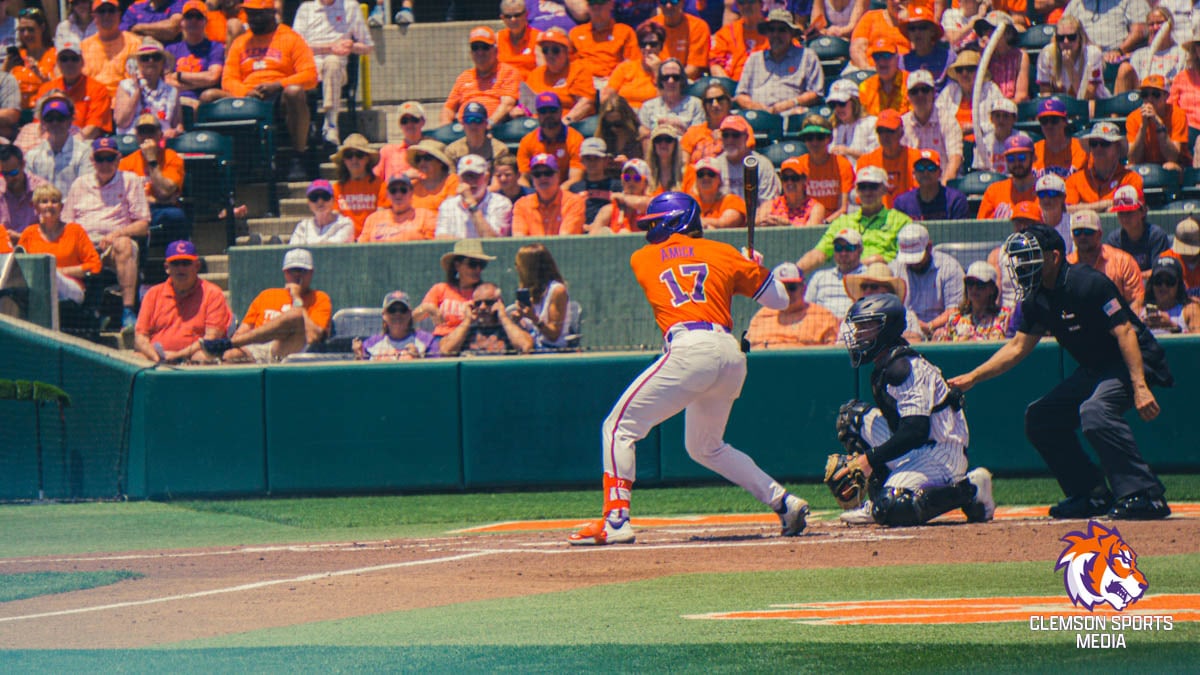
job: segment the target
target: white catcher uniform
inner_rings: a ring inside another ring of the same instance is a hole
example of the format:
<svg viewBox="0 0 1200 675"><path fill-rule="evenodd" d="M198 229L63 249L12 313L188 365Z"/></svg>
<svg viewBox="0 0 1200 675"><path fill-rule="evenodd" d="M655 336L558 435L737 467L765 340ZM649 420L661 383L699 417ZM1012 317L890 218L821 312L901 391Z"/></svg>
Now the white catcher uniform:
<svg viewBox="0 0 1200 675"><path fill-rule="evenodd" d="M746 376L746 358L732 333L730 307L733 294L748 296L766 306L778 309L787 306L787 292L770 271L745 257L728 244L675 233L660 244L647 244L632 255L630 263L665 336L664 354L634 380L618 400L602 427L605 517L570 536L570 544L582 545L632 542L634 537L628 519L632 483L635 479L635 442L646 437L655 426L685 409L685 446L692 459L750 492L759 501L772 507L784 522L784 534L799 534L808 506L765 473L749 456L725 442L723 436L734 400L739 396ZM789 517L795 531L789 532Z"/></svg>

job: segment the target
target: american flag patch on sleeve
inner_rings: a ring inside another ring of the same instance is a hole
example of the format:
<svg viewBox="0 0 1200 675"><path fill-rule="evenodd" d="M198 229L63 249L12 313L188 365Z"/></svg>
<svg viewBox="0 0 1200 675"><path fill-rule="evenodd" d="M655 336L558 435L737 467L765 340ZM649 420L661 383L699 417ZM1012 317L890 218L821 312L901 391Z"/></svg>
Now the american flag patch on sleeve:
<svg viewBox="0 0 1200 675"><path fill-rule="evenodd" d="M1111 317L1121 309L1121 305L1118 298L1114 298L1103 305L1103 310L1107 316Z"/></svg>

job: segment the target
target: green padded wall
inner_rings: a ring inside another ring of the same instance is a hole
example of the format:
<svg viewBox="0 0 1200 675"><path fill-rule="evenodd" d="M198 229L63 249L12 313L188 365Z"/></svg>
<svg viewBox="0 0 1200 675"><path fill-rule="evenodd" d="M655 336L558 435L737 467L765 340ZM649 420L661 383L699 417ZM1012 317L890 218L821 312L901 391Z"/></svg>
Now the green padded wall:
<svg viewBox="0 0 1200 675"><path fill-rule="evenodd" d="M115 498L123 493L119 473L122 467L123 429L130 406L133 379L141 367L109 350L73 342L61 345L62 388L71 395L73 404L67 415L67 455L64 465L55 463L57 474L61 479L66 491L54 497L93 497ZM48 422L56 431L59 423L53 414L49 420L43 419L44 431ZM54 455L61 455L59 447L47 445Z"/></svg>
<svg viewBox="0 0 1200 675"><path fill-rule="evenodd" d="M458 488L462 485L461 420L459 408L458 361L432 361L424 362L339 365L289 365L266 368L265 380L266 460L271 493L298 492L352 492Z"/></svg>
<svg viewBox="0 0 1200 675"><path fill-rule="evenodd" d="M1197 439L1196 422L1200 407L1200 337L1179 336L1159 338L1168 355L1168 362L1176 378L1174 388L1153 390L1162 410L1160 417L1149 423L1142 423L1135 413L1130 414L1143 455L1155 467L1170 467L1177 470L1195 471L1200 461L1200 443Z"/></svg>
<svg viewBox="0 0 1200 675"><path fill-rule="evenodd" d="M37 473L36 428L33 402L0 400L0 437L3 441L0 450L0 499L10 500L37 499ZM19 380L38 380L57 385L61 383L60 356L57 343L51 338L35 334L20 327L19 323L0 316L0 378ZM43 406L42 411L43 453L58 452L60 435L55 406Z"/></svg>
<svg viewBox="0 0 1200 675"><path fill-rule="evenodd" d="M27 320L42 327L49 328L53 325L53 308L51 291L55 269L55 260L53 256L42 254L33 255L19 254L17 258L17 262L29 288L29 303Z"/></svg>
<svg viewBox="0 0 1200 675"><path fill-rule="evenodd" d="M472 420L462 428L465 487L578 484L599 486L602 472L601 437L603 421L625 388L653 359L646 355L600 356L566 355L530 358L468 358L461 362L461 405L464 420ZM659 477L658 431L637 445L637 479L653 483Z"/></svg>

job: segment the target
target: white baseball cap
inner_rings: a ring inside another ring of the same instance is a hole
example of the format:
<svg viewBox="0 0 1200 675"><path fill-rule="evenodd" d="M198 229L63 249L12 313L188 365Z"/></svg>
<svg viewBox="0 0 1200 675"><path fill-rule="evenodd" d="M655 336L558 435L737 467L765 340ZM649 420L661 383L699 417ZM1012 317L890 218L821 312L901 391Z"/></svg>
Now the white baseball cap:
<svg viewBox="0 0 1200 675"><path fill-rule="evenodd" d="M928 70L921 69L908 73L906 90L910 91L915 88L921 86L925 86L936 89L932 74Z"/></svg>
<svg viewBox="0 0 1200 675"><path fill-rule="evenodd" d="M966 272L964 278L970 278L985 282L997 283L997 277L996 269L990 264L982 260L978 260L970 264Z"/></svg>
<svg viewBox="0 0 1200 675"><path fill-rule="evenodd" d="M601 138L590 137L583 140L580 149L580 157L607 157L607 146L605 140Z"/></svg>
<svg viewBox="0 0 1200 675"><path fill-rule="evenodd" d="M283 270L294 269L314 270L313 258L311 252L306 249L300 248L296 248L288 251L285 255L282 267Z"/></svg>
<svg viewBox="0 0 1200 675"><path fill-rule="evenodd" d="M487 160L478 155L473 154L469 154L459 159L457 166L457 174L471 173L483 175L488 173L488 165Z"/></svg>
<svg viewBox="0 0 1200 675"><path fill-rule="evenodd" d="M1010 113L1014 115L1018 114L1018 109L1016 103L1006 97L1000 96L993 106L989 113L998 111Z"/></svg>
<svg viewBox="0 0 1200 675"><path fill-rule="evenodd" d="M850 80L842 79L834 82L831 87L828 95L826 101L830 103L843 102L859 98L859 88Z"/></svg>
<svg viewBox="0 0 1200 675"><path fill-rule="evenodd" d="M836 233L834 240L842 240L851 245L858 246L862 244L863 242L861 233L857 230L852 228L844 228Z"/></svg>
<svg viewBox="0 0 1200 675"><path fill-rule="evenodd" d="M786 262L779 265L775 268L775 278L782 282L786 283L803 282L805 277L803 273L794 262Z"/></svg>
<svg viewBox="0 0 1200 675"><path fill-rule="evenodd" d="M904 265L918 264L923 260L930 241L928 230L922 225L918 223L910 223L902 228L898 233L897 240L899 252L894 260Z"/></svg>
<svg viewBox="0 0 1200 675"><path fill-rule="evenodd" d="M855 184L869 183L882 185L886 188L888 184L888 175L881 167L875 166L868 166L859 168L856 178Z"/></svg>
<svg viewBox="0 0 1200 675"><path fill-rule="evenodd" d="M1080 210L1071 214L1070 223L1071 229L1089 229L1098 231L1102 230L1099 216L1096 212L1089 210Z"/></svg>
<svg viewBox="0 0 1200 675"><path fill-rule="evenodd" d="M1053 173L1047 172L1038 179L1035 186L1036 192L1047 191L1055 191L1065 195L1066 191L1065 181L1059 176Z"/></svg>

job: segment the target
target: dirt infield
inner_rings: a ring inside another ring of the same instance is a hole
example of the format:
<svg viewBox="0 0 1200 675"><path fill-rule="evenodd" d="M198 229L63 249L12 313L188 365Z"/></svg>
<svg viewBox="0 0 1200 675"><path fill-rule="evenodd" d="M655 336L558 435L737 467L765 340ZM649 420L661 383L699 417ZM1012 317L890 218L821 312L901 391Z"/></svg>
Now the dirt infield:
<svg viewBox="0 0 1200 675"><path fill-rule="evenodd" d="M945 522L921 528L846 527L824 515L801 538L776 538L778 525L758 516L727 524L689 520L667 522L656 527L639 526L636 545L578 549L565 545L565 530L512 531L496 534L454 533L438 538L332 544L300 544L0 560L0 573L47 571L132 570L145 576L105 587L0 604L0 648L130 648L326 620L466 602L554 592L610 583L690 573L752 571L878 565L1054 560L1062 550L1061 536L1086 525L1083 521L1052 521L1022 514L982 525ZM1119 523L1120 531L1141 556L1200 552L1200 517L1191 509L1165 521Z"/></svg>

